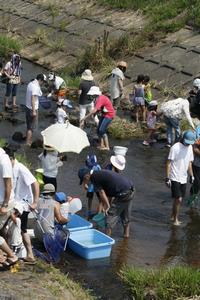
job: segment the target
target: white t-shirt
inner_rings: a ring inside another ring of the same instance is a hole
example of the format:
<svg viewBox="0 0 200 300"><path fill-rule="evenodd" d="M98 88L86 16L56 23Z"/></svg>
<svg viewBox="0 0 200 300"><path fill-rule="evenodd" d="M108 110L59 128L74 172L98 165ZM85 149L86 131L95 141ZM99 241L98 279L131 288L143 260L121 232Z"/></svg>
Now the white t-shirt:
<svg viewBox="0 0 200 300"><path fill-rule="evenodd" d="M111 96L111 100L115 99L119 97L121 93L119 85L119 79L124 80L124 75L120 68L116 68L112 70L110 81L110 86L111 84L110 90Z"/></svg>
<svg viewBox="0 0 200 300"><path fill-rule="evenodd" d="M13 168L13 185L15 196L15 200L19 202L23 205L24 211L30 211L29 205L22 200L24 199L28 200L28 201L31 205L33 201L33 195L31 186L35 181L36 183L36 179L29 170L26 166L19 162L15 159L14 165Z"/></svg>
<svg viewBox="0 0 200 300"><path fill-rule="evenodd" d="M32 96L36 96L35 105L35 109L38 110L39 104L38 96L42 96L42 92L39 84L37 79L36 79L32 81L28 84L26 94L26 107L27 107L32 110Z"/></svg>
<svg viewBox="0 0 200 300"><path fill-rule="evenodd" d="M67 114L64 109L60 107L61 108L57 108L56 114L57 118L57 123L62 124L64 124L66 120L67 116Z"/></svg>
<svg viewBox="0 0 200 300"><path fill-rule="evenodd" d="M56 178L56 177L58 173L58 168L63 165L62 160L61 162L58 156L58 152L56 151L48 151L45 157L43 153L41 153L38 157L41 161L42 166L43 170L43 174L47 177Z"/></svg>
<svg viewBox="0 0 200 300"><path fill-rule="evenodd" d="M4 68L4 69L10 76L12 73L11 62L9 62L11 61L7 62Z"/></svg>
<svg viewBox="0 0 200 300"><path fill-rule="evenodd" d="M187 183L187 175L189 164L191 162L194 160L192 145L186 146L185 147L182 143L178 142L171 147L168 158L171 162L170 169L169 179L173 181L179 182L183 184Z"/></svg>
<svg viewBox="0 0 200 300"><path fill-rule="evenodd" d="M11 180L13 179L12 166L11 162L9 157L1 147L0 150L0 204L3 203L4 199L5 191L4 178L11 178ZM10 201L14 199L13 187L10 196Z"/></svg>
<svg viewBox="0 0 200 300"><path fill-rule="evenodd" d="M22 243L21 226L21 219L17 217L16 219L16 223L14 223L11 219L8 223L8 242L9 246L20 246Z"/></svg>
<svg viewBox="0 0 200 300"><path fill-rule="evenodd" d="M55 82L54 80L55 89L58 90L59 90L60 87L64 87L63 88L67 85L66 84L63 78L59 77L60 76L55 76Z"/></svg>

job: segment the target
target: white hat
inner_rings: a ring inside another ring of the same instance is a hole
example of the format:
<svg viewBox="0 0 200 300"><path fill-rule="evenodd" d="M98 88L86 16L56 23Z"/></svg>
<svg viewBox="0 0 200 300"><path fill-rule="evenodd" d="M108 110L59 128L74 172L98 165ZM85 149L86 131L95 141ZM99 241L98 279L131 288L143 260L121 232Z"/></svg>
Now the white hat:
<svg viewBox="0 0 200 300"><path fill-rule="evenodd" d="M50 151L54 151L56 150L52 147L48 145L45 145L44 143L43 148L44 149Z"/></svg>
<svg viewBox="0 0 200 300"><path fill-rule="evenodd" d="M154 100L150 102L149 101L149 106L157 106L158 104L159 103L155 100Z"/></svg>
<svg viewBox="0 0 200 300"><path fill-rule="evenodd" d="M14 209L18 211L20 215L22 215L24 208L23 210L23 205L20 203L16 203L14 207Z"/></svg>
<svg viewBox="0 0 200 300"><path fill-rule="evenodd" d="M198 78L196 78L193 82L193 86L198 88L199 90L200 88L200 79Z"/></svg>
<svg viewBox="0 0 200 300"><path fill-rule="evenodd" d="M113 155L112 157L111 155L110 161L114 167L115 167L120 170L124 170L125 168L126 160L124 156L120 155Z"/></svg>
<svg viewBox="0 0 200 300"><path fill-rule="evenodd" d="M90 81L94 79L93 78L92 73L90 69L86 69L82 74L81 79Z"/></svg>
<svg viewBox="0 0 200 300"><path fill-rule="evenodd" d="M99 87L95 86L92 86L88 92L87 95L101 95L102 94Z"/></svg>

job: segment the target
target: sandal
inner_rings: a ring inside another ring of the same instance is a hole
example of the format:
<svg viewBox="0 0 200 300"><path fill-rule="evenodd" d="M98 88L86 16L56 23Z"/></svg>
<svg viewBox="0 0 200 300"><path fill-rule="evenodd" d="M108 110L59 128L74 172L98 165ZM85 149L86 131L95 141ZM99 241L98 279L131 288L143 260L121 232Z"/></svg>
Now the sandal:
<svg viewBox="0 0 200 300"><path fill-rule="evenodd" d="M23 260L25 264L31 265L35 265L36 264L36 260L28 257L26 258L23 259Z"/></svg>
<svg viewBox="0 0 200 300"><path fill-rule="evenodd" d="M10 258L8 258L2 263L4 267L9 267L17 263L18 261L18 257L12 259Z"/></svg>

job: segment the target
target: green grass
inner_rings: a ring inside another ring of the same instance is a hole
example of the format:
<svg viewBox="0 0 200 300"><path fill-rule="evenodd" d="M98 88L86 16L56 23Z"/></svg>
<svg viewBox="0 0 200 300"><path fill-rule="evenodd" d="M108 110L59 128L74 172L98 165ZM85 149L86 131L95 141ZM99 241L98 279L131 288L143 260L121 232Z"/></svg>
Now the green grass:
<svg viewBox="0 0 200 300"><path fill-rule="evenodd" d="M10 56L13 52L18 53L19 53L21 49L21 45L20 41L17 40L13 38L7 37L9 36L3 35L1 33L0 38L0 57L4 57L5 58L10 57Z"/></svg>
<svg viewBox="0 0 200 300"><path fill-rule="evenodd" d="M132 295L137 300L144 300L145 295L153 293L158 300L171 300L180 299L186 297L191 297L196 295L200 295L200 274L199 270L191 267L181 266L176 267L166 268L152 270L146 270L138 268L124 267L120 273L120 276L124 282L129 288Z"/></svg>

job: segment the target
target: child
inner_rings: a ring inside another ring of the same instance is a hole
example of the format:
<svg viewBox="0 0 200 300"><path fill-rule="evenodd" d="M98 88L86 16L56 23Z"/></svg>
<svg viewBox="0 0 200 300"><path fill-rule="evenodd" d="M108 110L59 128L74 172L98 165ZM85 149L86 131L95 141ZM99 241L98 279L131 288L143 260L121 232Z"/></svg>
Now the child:
<svg viewBox="0 0 200 300"><path fill-rule="evenodd" d="M68 104L68 100L63 100L62 98L62 100L57 102L57 109L56 111L57 123L62 124L64 124L69 117L68 118L67 110Z"/></svg>
<svg viewBox="0 0 200 300"><path fill-rule="evenodd" d="M154 100L149 103L147 110L147 122L148 134L146 140L143 141L143 145L147 146L151 143L155 142L157 141L153 139L153 136L155 132L156 119L157 113L157 105L158 105L157 101Z"/></svg>
<svg viewBox="0 0 200 300"><path fill-rule="evenodd" d="M137 78L137 81L133 88L133 103L136 107L136 123L140 122L139 121L139 111L141 108L142 114L142 121L145 122L146 113L145 108L144 88L144 84L143 83L144 79L144 75L140 74Z"/></svg>
<svg viewBox="0 0 200 300"><path fill-rule="evenodd" d="M21 232L21 220L20 218L23 212L23 207L21 203L17 203L14 207L14 211L11 214L6 223L6 232L8 243L10 247L17 256L19 256L19 252L22 252L22 248L24 248Z"/></svg>
<svg viewBox="0 0 200 300"><path fill-rule="evenodd" d="M85 163L87 168L91 169L89 170L97 171L101 170L101 168L97 161L97 159L96 155L91 154L87 156ZM87 190L88 206L88 216L89 218L91 214L92 202L94 195L95 189L94 191L94 186L91 182L90 184L89 182ZM99 204L99 206L98 210L101 210L101 204ZM98 193L96 193L98 198L100 198L99 197Z"/></svg>
<svg viewBox="0 0 200 300"><path fill-rule="evenodd" d="M146 76L145 74L143 82L144 84L144 95L147 106L148 106L148 105L152 100L152 94L151 89L150 78L147 74Z"/></svg>
<svg viewBox="0 0 200 300"><path fill-rule="evenodd" d="M63 192L57 192L55 195L55 200L60 203L60 210L61 214L63 217L68 219L68 215L71 214L73 214L77 212L82 209L82 204L79 198L70 196L65 196L67 195ZM74 206L74 201L76 201Z"/></svg>

